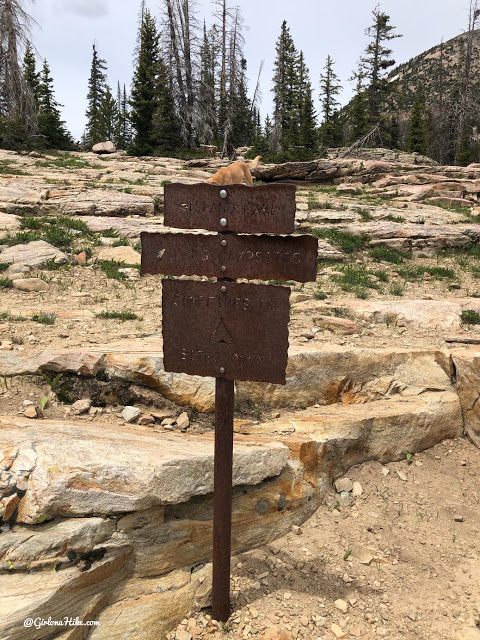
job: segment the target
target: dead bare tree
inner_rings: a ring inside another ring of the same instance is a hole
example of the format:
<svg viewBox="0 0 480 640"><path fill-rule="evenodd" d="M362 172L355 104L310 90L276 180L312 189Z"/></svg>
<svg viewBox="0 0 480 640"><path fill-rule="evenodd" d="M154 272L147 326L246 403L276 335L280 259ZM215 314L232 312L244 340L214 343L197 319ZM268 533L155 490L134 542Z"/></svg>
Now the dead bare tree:
<svg viewBox="0 0 480 640"><path fill-rule="evenodd" d="M468 16L468 27L463 48L463 64L459 70L459 99L457 105L457 126L455 150L455 159L456 163L461 163L469 143L469 122L476 114L478 106L472 90L472 65L475 53L474 43L477 36L476 26L480 18L480 11L479 0L470 0Z"/></svg>
<svg viewBox="0 0 480 640"><path fill-rule="evenodd" d="M194 120L195 104L195 88L197 71L195 65L198 42L197 33L197 24L195 16L196 3L192 0L164 0L164 19L166 38L164 43L165 57L169 62L173 93L177 109L177 114L181 122L182 138L185 146L194 146L195 140Z"/></svg>
<svg viewBox="0 0 480 640"><path fill-rule="evenodd" d="M20 62L20 54L22 49L26 47L29 40L31 26L34 22L32 17L24 9L25 1L33 2L35 0L0 0L0 115L8 119L19 118L28 134L34 134L37 129L35 106L32 94L24 78Z"/></svg>

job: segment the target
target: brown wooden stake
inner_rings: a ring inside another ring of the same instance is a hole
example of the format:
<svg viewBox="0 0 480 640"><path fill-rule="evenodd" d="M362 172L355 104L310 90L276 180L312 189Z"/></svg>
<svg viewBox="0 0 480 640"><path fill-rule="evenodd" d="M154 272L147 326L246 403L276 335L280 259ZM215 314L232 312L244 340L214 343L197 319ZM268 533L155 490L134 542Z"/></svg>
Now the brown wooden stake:
<svg viewBox="0 0 480 640"><path fill-rule="evenodd" d="M213 525L213 574L212 597L212 615L215 620L226 622L230 615L230 570L231 546L232 492L233 434L234 394L234 381L216 377L215 400L215 441L214 464L214 502Z"/></svg>

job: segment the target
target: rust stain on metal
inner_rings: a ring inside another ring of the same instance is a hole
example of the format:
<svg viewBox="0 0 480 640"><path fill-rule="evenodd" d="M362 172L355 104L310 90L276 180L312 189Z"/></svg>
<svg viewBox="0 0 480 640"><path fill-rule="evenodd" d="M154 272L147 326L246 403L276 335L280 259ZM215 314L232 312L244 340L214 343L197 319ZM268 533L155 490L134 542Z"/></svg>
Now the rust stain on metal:
<svg viewBox="0 0 480 640"><path fill-rule="evenodd" d="M290 289L286 287L227 282L205 282L164 279L162 301L163 316L164 370L195 375L225 378L229 380L246 380L285 384L285 373L288 356L288 330Z"/></svg>
<svg viewBox="0 0 480 640"><path fill-rule="evenodd" d="M164 224L171 227L187 229L204 229L212 231L227 231L243 233L269 233L288 234L293 232L296 207L295 198L296 186L289 184L276 184L253 187L239 184L220 186L204 183L191 184L171 183L165 186ZM222 191L226 192L226 198L220 195Z"/></svg>
<svg viewBox="0 0 480 640"><path fill-rule="evenodd" d="M266 280L273 279L307 282L316 280L318 244L317 238L307 235L282 237L278 236L223 235L184 233L153 233L143 232L141 236L142 246L142 274L195 275Z"/></svg>

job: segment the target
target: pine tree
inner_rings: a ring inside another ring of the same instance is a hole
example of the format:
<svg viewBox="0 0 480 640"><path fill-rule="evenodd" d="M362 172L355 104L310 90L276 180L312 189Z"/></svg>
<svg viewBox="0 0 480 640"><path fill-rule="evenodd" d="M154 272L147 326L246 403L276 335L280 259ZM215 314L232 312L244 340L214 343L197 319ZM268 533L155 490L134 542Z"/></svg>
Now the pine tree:
<svg viewBox="0 0 480 640"><path fill-rule="evenodd" d="M303 159L310 159L314 157L317 150L318 143L316 116L312 93L312 88L309 76L309 71L305 64L303 52L300 52L298 64L298 134L297 145L301 148L300 153Z"/></svg>
<svg viewBox="0 0 480 640"><path fill-rule="evenodd" d="M334 147L338 142L339 137L338 126L338 120L335 116L339 106L337 98L342 89L339 79L333 68L334 62L330 55L328 55L324 69L324 73L320 77L320 97L322 109L323 121L320 130L320 135L323 146L328 147Z"/></svg>
<svg viewBox="0 0 480 640"><path fill-rule="evenodd" d="M362 137L368 131L368 119L366 99L366 94L364 84L364 77L362 68L361 67L354 73L353 77L356 81L355 95L350 104L348 119L350 134L348 137L349 144Z"/></svg>
<svg viewBox="0 0 480 640"><path fill-rule="evenodd" d="M88 107L86 112L87 122L85 134L85 143L89 147L99 142L105 141L103 134L102 125L101 106L107 89L105 72L107 67L105 60L100 58L94 42L90 76L88 83L89 90L87 95Z"/></svg>
<svg viewBox="0 0 480 640"><path fill-rule="evenodd" d="M140 27L137 63L134 75L130 103L131 108L130 119L136 134L128 151L135 155L148 155L154 153L161 153L170 152L180 145L179 132L179 124L175 116L174 103L169 80L167 70L160 56L159 43L159 37L155 21L149 10L144 10Z"/></svg>
<svg viewBox="0 0 480 640"><path fill-rule="evenodd" d="M23 71L24 77L31 91L35 105L36 112L38 111L39 103L39 95L40 73L36 71L36 61L34 52L30 42L28 42L25 52L23 62Z"/></svg>
<svg viewBox="0 0 480 640"><path fill-rule="evenodd" d="M372 39L365 51L365 55L361 59L365 76L370 83L367 90L368 98L368 121L371 126L376 125L383 110L385 108L387 99L393 90L392 84L386 77L386 71L396 63L391 57L392 51L385 44L394 39L403 36L394 33L395 27L389 24L391 18L377 7L372 11L374 20L372 25L366 29L365 33Z"/></svg>
<svg viewBox="0 0 480 640"><path fill-rule="evenodd" d="M50 69L47 60L44 60L39 80L38 93L38 120L40 133L45 137L47 146L57 149L71 149L73 142L71 136L65 127L65 123L61 118L59 108L61 105L55 99L53 85L53 80L50 74Z"/></svg>
<svg viewBox="0 0 480 640"><path fill-rule="evenodd" d="M281 28L281 32L276 45L276 59L274 65L273 91L274 97L273 133L272 138L273 152L278 153L292 145L297 137L295 111L297 95L296 96L297 81L296 68L298 57L287 23L283 21Z"/></svg>
<svg viewBox="0 0 480 640"><path fill-rule="evenodd" d="M117 149L125 150L129 145L131 141L131 137L129 123L128 102L125 84L122 92L119 81L117 84L117 94L116 105L117 117L114 140Z"/></svg>
<svg viewBox="0 0 480 640"><path fill-rule="evenodd" d="M417 92L410 114L408 135L406 145L407 152L416 152L426 156L428 151L427 144L427 135L425 119L426 105L425 93L421 87Z"/></svg>
<svg viewBox="0 0 480 640"><path fill-rule="evenodd" d="M158 60L158 67L156 109L153 116L152 142L154 155L168 155L172 153L182 145L182 140L180 132L180 127L175 114L173 98L168 79L167 69L162 60Z"/></svg>
<svg viewBox="0 0 480 640"><path fill-rule="evenodd" d="M153 153L154 146L153 133L153 117L157 107L156 101L158 93L157 78L160 57L159 44L159 37L155 21L149 10L145 9L142 16L139 35L139 45L137 63L134 75L130 100L131 112L131 120L135 133L130 153L137 155L148 155Z"/></svg>
<svg viewBox="0 0 480 640"><path fill-rule="evenodd" d="M115 141L116 135L118 131L119 113L116 102L109 86L107 86L100 105L99 113L98 132L103 141Z"/></svg>
<svg viewBox="0 0 480 640"><path fill-rule="evenodd" d="M212 29L208 32L204 21L203 32L203 38L200 50L200 70L198 86L196 109L196 132L200 143L210 145L218 135L218 130L216 100L216 78L218 45L217 43L218 37L216 25L213 25Z"/></svg>

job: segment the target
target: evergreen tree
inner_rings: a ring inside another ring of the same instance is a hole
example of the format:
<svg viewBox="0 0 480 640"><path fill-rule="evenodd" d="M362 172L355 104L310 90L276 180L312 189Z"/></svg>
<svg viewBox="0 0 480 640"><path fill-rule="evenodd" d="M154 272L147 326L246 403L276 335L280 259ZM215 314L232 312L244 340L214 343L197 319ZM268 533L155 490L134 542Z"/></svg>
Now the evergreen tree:
<svg viewBox="0 0 480 640"><path fill-rule="evenodd" d="M406 145L407 152L416 152L426 156L428 151L427 144L427 135L425 119L426 105L425 93L421 87L417 92L410 114L408 135Z"/></svg>
<svg viewBox="0 0 480 640"><path fill-rule="evenodd" d="M173 96L170 88L166 66L160 58L158 65L156 108L153 117L152 144L154 145L154 155L169 155L181 146L182 142L179 123L175 115Z"/></svg>
<svg viewBox="0 0 480 640"><path fill-rule="evenodd" d="M61 118L59 108L61 105L55 99L53 85L53 80L50 74L50 69L46 60L44 60L42 69L40 74L38 90L38 103L39 107L38 116L39 130L46 140L47 146L57 149L71 149L73 142L71 136L65 127L65 123Z"/></svg>
<svg viewBox="0 0 480 640"><path fill-rule="evenodd" d="M88 107L86 113L87 121L86 130L84 138L87 146L90 147L99 142L105 141L102 129L103 125L101 111L101 106L107 89L106 80L106 61L100 58L94 42L90 76L88 83L88 95L87 93Z"/></svg>
<svg viewBox="0 0 480 640"><path fill-rule="evenodd" d="M348 117L350 133L348 137L349 144L362 137L368 131L368 119L366 99L366 94L364 86L364 75L360 66L356 73L354 73L353 77L356 81L356 85L354 98L351 100Z"/></svg>
<svg viewBox="0 0 480 640"><path fill-rule="evenodd" d="M40 73L36 71L36 61L34 52L30 42L28 42L25 52L23 62L23 71L24 77L31 91L34 100L36 112L38 111L39 105L39 95Z"/></svg>
<svg viewBox="0 0 480 640"><path fill-rule="evenodd" d="M323 121L320 131L320 135L323 146L328 147L333 147L339 142L338 120L335 116L339 106L337 98L342 89L337 75L333 69L334 62L330 55L328 55L324 69L324 73L320 77L320 97L322 109Z"/></svg>
<svg viewBox="0 0 480 640"><path fill-rule="evenodd" d="M371 39L362 58L363 71L370 84L367 89L368 99L368 119L370 126L377 124L380 116L386 105L387 99L393 90L393 86L386 76L387 70L396 63L391 57L392 50L385 44L394 39L403 36L394 33L395 27L389 24L391 18L377 7L372 11L374 20L372 25L366 29L366 33Z"/></svg>
<svg viewBox="0 0 480 640"><path fill-rule="evenodd" d="M136 69L135 68L130 100L131 112L131 120L135 134L130 152L136 155L152 155L155 144L153 138L153 117L157 108L158 87L157 78L160 57L159 44L159 37L155 21L149 10L145 9L142 16L139 34L139 45Z"/></svg>
<svg viewBox="0 0 480 640"><path fill-rule="evenodd" d="M159 43L159 37L155 21L149 10L144 10L140 27L137 63L134 75L130 102L131 110L130 117L135 133L129 152L135 155L145 155L168 152L179 146L179 124L175 117L173 96L166 68L160 56Z"/></svg>
<svg viewBox="0 0 480 640"><path fill-rule="evenodd" d="M305 64L304 59L303 52L300 52L298 63L298 132L297 145L301 147L301 152L302 158L307 159L312 158L317 150L317 129L316 116L312 93L312 88L309 76L309 71Z"/></svg>
<svg viewBox="0 0 480 640"><path fill-rule="evenodd" d="M212 144L218 135L217 111L215 87L216 89L216 75L217 69L218 37L216 25L208 32L204 21L202 44L200 50L200 71L198 85L198 91L196 109L196 130L198 138L201 144Z"/></svg>
<svg viewBox="0 0 480 640"><path fill-rule="evenodd" d="M99 114L98 131L101 140L106 141L115 141L117 136L119 119L119 113L117 103L112 94L110 87L107 85L104 95L100 104Z"/></svg>
<svg viewBox="0 0 480 640"><path fill-rule="evenodd" d="M128 102L125 84L122 92L119 81L117 84L117 98L116 102L117 116L117 120L115 130L115 139L114 141L117 149L125 150L129 145L131 141L131 136L129 124Z"/></svg>
<svg viewBox="0 0 480 640"><path fill-rule="evenodd" d="M272 138L273 152L278 153L296 143L297 136L296 125L298 121L296 117L298 79L296 74L297 68L298 55L286 21L282 21L281 32L276 45L276 59L274 65L273 91L274 97L273 133Z"/></svg>

